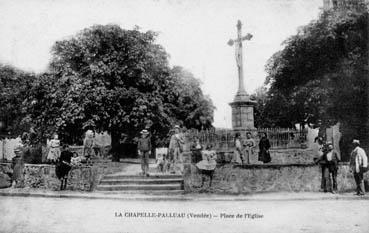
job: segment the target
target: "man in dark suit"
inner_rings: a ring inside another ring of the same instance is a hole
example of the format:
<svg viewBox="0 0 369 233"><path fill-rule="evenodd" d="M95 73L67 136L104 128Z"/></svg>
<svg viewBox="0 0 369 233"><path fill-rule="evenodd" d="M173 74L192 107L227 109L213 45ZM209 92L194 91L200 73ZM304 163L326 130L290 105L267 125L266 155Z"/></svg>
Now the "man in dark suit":
<svg viewBox="0 0 369 233"><path fill-rule="evenodd" d="M337 152L333 150L333 146L331 142L327 142L327 143L324 147L323 151L323 155L317 160L317 163L321 164L323 172L322 187L324 191L325 192L329 192L336 193L337 191L337 182L338 162L340 161L340 157Z"/></svg>

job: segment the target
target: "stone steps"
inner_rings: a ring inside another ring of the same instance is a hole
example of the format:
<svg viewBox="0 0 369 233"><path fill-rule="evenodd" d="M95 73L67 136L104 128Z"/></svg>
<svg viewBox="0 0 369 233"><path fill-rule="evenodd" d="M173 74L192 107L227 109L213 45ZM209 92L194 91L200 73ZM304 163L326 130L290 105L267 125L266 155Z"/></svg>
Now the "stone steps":
<svg viewBox="0 0 369 233"><path fill-rule="evenodd" d="M101 180L100 185L114 185L133 184L165 184L182 183L183 179L182 178L166 179L153 178L151 179L135 179L124 178L120 179L107 179Z"/></svg>
<svg viewBox="0 0 369 233"><path fill-rule="evenodd" d="M152 174L148 177L140 175L132 174L116 173L114 174L105 175L100 182L96 189L99 192L112 193L116 192L121 193L127 193L154 194L179 194L183 193L183 178L181 175L161 174Z"/></svg>
<svg viewBox="0 0 369 233"><path fill-rule="evenodd" d="M110 191L129 190L143 190L147 191L156 190L181 190L182 188L182 184L180 183L178 184L134 184L114 185L99 185L97 188L97 190L104 191Z"/></svg>
<svg viewBox="0 0 369 233"><path fill-rule="evenodd" d="M143 195L180 195L184 194L184 190L118 190L108 191L96 190L95 192L100 194L113 195L120 195L118 194L127 195L132 194L132 195L136 194Z"/></svg>
<svg viewBox="0 0 369 233"><path fill-rule="evenodd" d="M109 175L105 175L103 178L103 180L123 180L127 179L136 180L146 180L159 179L163 180L170 179L182 179L182 175L172 175L166 174L168 175L154 175L152 174L148 177L140 175L133 175L115 174L111 174Z"/></svg>

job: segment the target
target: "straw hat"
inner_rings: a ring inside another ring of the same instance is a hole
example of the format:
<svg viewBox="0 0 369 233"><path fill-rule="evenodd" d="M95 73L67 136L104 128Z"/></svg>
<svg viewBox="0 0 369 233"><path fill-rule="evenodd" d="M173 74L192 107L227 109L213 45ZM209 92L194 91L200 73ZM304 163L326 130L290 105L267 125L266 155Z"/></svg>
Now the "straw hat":
<svg viewBox="0 0 369 233"><path fill-rule="evenodd" d="M352 143L355 144L360 145L360 141L356 139L354 139Z"/></svg>
<svg viewBox="0 0 369 233"><path fill-rule="evenodd" d="M22 144L18 143L15 147L14 149L14 153L17 154L22 152L22 148L23 148Z"/></svg>
<svg viewBox="0 0 369 233"><path fill-rule="evenodd" d="M140 133L146 135L150 133L145 129L140 132Z"/></svg>

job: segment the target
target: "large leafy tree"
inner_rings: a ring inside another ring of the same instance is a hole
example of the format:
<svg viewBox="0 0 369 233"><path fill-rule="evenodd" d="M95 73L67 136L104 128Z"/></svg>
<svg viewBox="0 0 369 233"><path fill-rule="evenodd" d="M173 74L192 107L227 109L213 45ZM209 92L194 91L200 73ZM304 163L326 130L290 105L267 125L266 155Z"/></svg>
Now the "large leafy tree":
<svg viewBox="0 0 369 233"><path fill-rule="evenodd" d="M368 12L351 9L323 12L319 19L301 28L298 34L291 37L284 42L285 48L272 56L266 66L268 74L266 84L270 87L264 105L259 105L264 117L277 126L285 127L287 122L291 127L296 123L318 125L325 127L341 122L343 126L344 135L345 139L356 137L362 138L366 135L365 128L368 116L368 38ZM286 120L280 121L281 117Z"/></svg>
<svg viewBox="0 0 369 233"><path fill-rule="evenodd" d="M159 141L167 136L168 131L173 124L182 122L186 127L196 127L201 117L208 117L203 126L211 127L213 106L210 100L201 91L199 82L189 73L180 68L170 68L168 64L168 55L162 47L155 43L156 34L152 31L140 32L138 28L131 30L125 30L116 25L97 25L90 28L85 29L72 38L56 42L52 50L53 56L48 73L39 76L37 81L33 84L27 97L27 104L28 116L34 123L40 139L50 136L54 132L58 132L62 137L63 141L71 143L78 142L86 129L92 129L98 131L107 131L112 135L113 145L121 139L123 133L132 140L144 126L150 126L155 141Z"/></svg>
<svg viewBox="0 0 369 233"><path fill-rule="evenodd" d="M16 136L21 135L23 131L28 131L30 126L26 119L23 118L25 110L23 107L24 98L20 98L26 95L32 82L35 80L35 76L22 71L10 66L6 65L0 65L0 116L1 126L0 128L2 136Z"/></svg>
<svg viewBox="0 0 369 233"><path fill-rule="evenodd" d="M168 109L171 113L171 115L175 117L187 127L190 128L203 129L207 129L212 127L213 117L213 113L215 108L209 96L205 96L202 91L200 87L201 84L199 80L194 77L193 74L185 70L182 67L176 66L172 68L170 74L174 81L174 86L172 87L174 95L177 97L173 102L172 100Z"/></svg>

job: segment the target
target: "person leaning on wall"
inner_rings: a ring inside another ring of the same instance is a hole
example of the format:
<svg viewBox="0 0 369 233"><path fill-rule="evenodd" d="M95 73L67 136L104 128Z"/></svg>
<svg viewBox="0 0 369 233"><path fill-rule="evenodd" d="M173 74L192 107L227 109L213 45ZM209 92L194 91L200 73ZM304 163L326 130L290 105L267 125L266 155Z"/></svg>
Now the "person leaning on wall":
<svg viewBox="0 0 369 233"><path fill-rule="evenodd" d="M316 137L314 141L315 142L317 147L316 150L316 154L317 158L314 158L315 163L318 164L319 164L321 173L321 181L320 190L318 191L322 192L324 191L325 183L324 170L325 172L325 162L323 159L323 148L325 143L323 142L323 138L321 137Z"/></svg>
<svg viewBox="0 0 369 233"><path fill-rule="evenodd" d="M23 186L24 178L24 160L23 155L24 155L23 151L24 149L23 144L19 143L14 149L15 157L12 158L12 164L11 166L13 170L12 179L12 187L14 188L18 188L22 186Z"/></svg>

